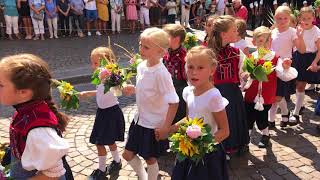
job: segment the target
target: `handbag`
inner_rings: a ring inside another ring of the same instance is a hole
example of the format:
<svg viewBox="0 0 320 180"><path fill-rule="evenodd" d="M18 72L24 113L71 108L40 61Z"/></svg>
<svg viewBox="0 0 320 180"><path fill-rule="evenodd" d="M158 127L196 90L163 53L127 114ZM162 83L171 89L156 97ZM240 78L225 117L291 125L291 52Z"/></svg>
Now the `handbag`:
<svg viewBox="0 0 320 180"><path fill-rule="evenodd" d="M43 20L43 14L42 13L38 14L34 13L32 17L33 18L36 20L41 21Z"/></svg>

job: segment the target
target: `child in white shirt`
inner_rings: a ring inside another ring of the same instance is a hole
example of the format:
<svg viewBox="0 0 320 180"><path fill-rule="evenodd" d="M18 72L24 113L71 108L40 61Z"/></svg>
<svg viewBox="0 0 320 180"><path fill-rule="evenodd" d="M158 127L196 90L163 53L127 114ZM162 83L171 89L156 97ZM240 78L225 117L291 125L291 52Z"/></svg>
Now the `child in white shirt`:
<svg viewBox="0 0 320 180"><path fill-rule="evenodd" d="M124 93L128 95L136 93L136 100L138 108L138 112L132 122L129 130L129 134L123 157L135 171L141 180L156 180L158 176L159 170L157 159L160 155L168 146L168 141L163 141L159 139L165 139L169 132L178 107L179 98L175 91L170 73L168 72L161 59L168 48L169 44L169 36L164 30L157 28L148 28L140 35L140 53L144 61L140 63L137 69L137 78L136 87L132 86L128 86L123 89ZM148 175L146 172L137 154L144 158L147 164L148 170ZM157 137L155 134L157 131Z"/></svg>

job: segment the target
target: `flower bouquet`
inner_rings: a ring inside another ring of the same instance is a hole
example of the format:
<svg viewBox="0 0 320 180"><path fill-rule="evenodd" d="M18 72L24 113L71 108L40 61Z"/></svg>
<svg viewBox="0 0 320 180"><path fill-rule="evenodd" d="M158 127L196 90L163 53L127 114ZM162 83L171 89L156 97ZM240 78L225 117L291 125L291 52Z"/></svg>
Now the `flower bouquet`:
<svg viewBox="0 0 320 180"><path fill-rule="evenodd" d="M128 72L131 72L135 74L137 73L137 68L139 64L144 60L141 59L141 55L139 54L134 54L130 60L129 63L130 63L128 68Z"/></svg>
<svg viewBox="0 0 320 180"><path fill-rule="evenodd" d="M320 7L320 0L316 0L314 3L314 7L316 8Z"/></svg>
<svg viewBox="0 0 320 180"><path fill-rule="evenodd" d="M65 110L70 110L71 108L76 109L80 108L79 107L79 101L78 94L79 92L75 90L73 86L69 83L65 81L61 81L55 80L54 79L53 84L58 87L56 88L59 90L60 96L60 101L61 107L67 109Z"/></svg>
<svg viewBox="0 0 320 180"><path fill-rule="evenodd" d="M109 90L113 92L115 96L121 96L122 94L121 89L126 82L130 80L130 78L134 76L134 73L131 72L124 68L120 68L118 64L114 63L108 63L107 59L102 59L100 62L100 67L95 70L92 76L92 84L97 85L98 85L102 83L104 86L104 93L108 92Z"/></svg>
<svg viewBox="0 0 320 180"><path fill-rule="evenodd" d="M188 50L192 48L193 47L198 45L198 40L195 34L193 34L189 32L186 34L186 35L185 39L183 43L184 48L186 48Z"/></svg>
<svg viewBox="0 0 320 180"><path fill-rule="evenodd" d="M247 84L245 89L249 88L252 82L252 80L256 80L259 82L258 89L258 93L254 101L255 101L256 105L255 104L255 109L262 111L264 110L263 106L264 100L262 96L262 82L264 82L268 81L268 75L272 73L273 72L275 68L274 68L272 63L271 60L267 60L267 59L271 59L270 56L273 56L272 51L262 48L258 48L257 52L257 56L255 56L251 55L244 60L243 64L243 68L244 72L248 72L251 78Z"/></svg>
<svg viewBox="0 0 320 180"><path fill-rule="evenodd" d="M1 161L0 168L0 180L11 180L12 178L10 176L10 169L11 165L9 161L10 161L10 154L8 157L8 153L10 153L10 151L8 151L8 147L9 148L7 144L3 144L1 145L0 143L0 163ZM9 156L9 160L8 158Z"/></svg>
<svg viewBox="0 0 320 180"><path fill-rule="evenodd" d="M205 154L210 153L214 151L214 139L211 133L211 129L209 125L203 123L203 118L198 118L190 119L186 118L180 126L177 132L168 138L172 143L171 150L177 154L177 158L180 162L187 158L193 160L197 164L201 161Z"/></svg>

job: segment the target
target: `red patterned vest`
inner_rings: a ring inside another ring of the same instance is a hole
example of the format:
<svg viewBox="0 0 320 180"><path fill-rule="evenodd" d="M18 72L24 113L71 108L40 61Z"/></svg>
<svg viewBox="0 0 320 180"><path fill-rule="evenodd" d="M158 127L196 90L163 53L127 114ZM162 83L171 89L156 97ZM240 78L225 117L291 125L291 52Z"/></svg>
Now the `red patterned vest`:
<svg viewBox="0 0 320 180"><path fill-rule="evenodd" d="M166 67L173 78L179 80L186 80L185 68L185 64L186 50L182 47L181 47L176 50L171 50L169 49L168 53L165 54L163 58L163 62Z"/></svg>
<svg viewBox="0 0 320 180"><path fill-rule="evenodd" d="M26 144L27 136L30 130L39 127L51 127L57 129L58 121L55 115L50 109L45 101L33 101L31 102L25 103L15 106L16 110L14 114L12 122L10 126L10 146L13 154L16 158L20 160Z"/></svg>
<svg viewBox="0 0 320 180"><path fill-rule="evenodd" d="M214 75L214 84L219 85L219 84L230 83L239 83L239 72L240 52L238 48L231 47L229 45L221 49L217 55L218 65L216 71Z"/></svg>
<svg viewBox="0 0 320 180"><path fill-rule="evenodd" d="M276 96L277 78L276 73L274 70L272 73L268 75L268 82L263 82L262 85L262 96L264 100L264 104L267 105L273 104L276 100ZM256 96L258 92L258 86L259 82L256 80L254 80L251 85L246 91L244 99L246 101L244 102L253 103ZM277 65L278 59L280 57L276 56L271 60L271 61L274 67Z"/></svg>

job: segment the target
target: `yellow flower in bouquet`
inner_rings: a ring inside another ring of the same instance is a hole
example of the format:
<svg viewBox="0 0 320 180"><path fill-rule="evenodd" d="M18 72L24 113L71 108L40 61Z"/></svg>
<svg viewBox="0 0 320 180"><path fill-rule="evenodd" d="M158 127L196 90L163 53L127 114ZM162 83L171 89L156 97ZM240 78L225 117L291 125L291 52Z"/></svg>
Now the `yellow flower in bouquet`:
<svg viewBox="0 0 320 180"><path fill-rule="evenodd" d="M244 64L243 67L244 72L248 72L249 73L251 78L260 82L268 81L268 77L267 76L273 72L273 65L271 61L270 60L266 60L263 58L272 53L272 51L263 48L259 48L257 51L258 53L258 57L254 57L253 55L248 55L250 56L246 57L243 63Z"/></svg>
<svg viewBox="0 0 320 180"><path fill-rule="evenodd" d="M75 90L73 86L69 83L65 81L62 81L54 80L54 85L57 86L58 91L59 89L60 97L60 103L61 107L67 109L65 110L70 110L71 108L76 109L80 108L79 107L79 101L78 96L79 92Z"/></svg>
<svg viewBox="0 0 320 180"><path fill-rule="evenodd" d="M209 125L204 123L202 118L195 118L191 119L185 119L183 123L180 126L177 132L170 136L169 139L172 143L171 150L177 154L178 161L182 161L187 158L190 159L196 163L200 162L204 156L206 154L214 151L214 139L211 133L211 129Z"/></svg>
<svg viewBox="0 0 320 180"><path fill-rule="evenodd" d="M193 47L198 45L198 40L195 34L193 34L189 32L186 34L185 40L184 38L183 46L188 50L192 48Z"/></svg>

